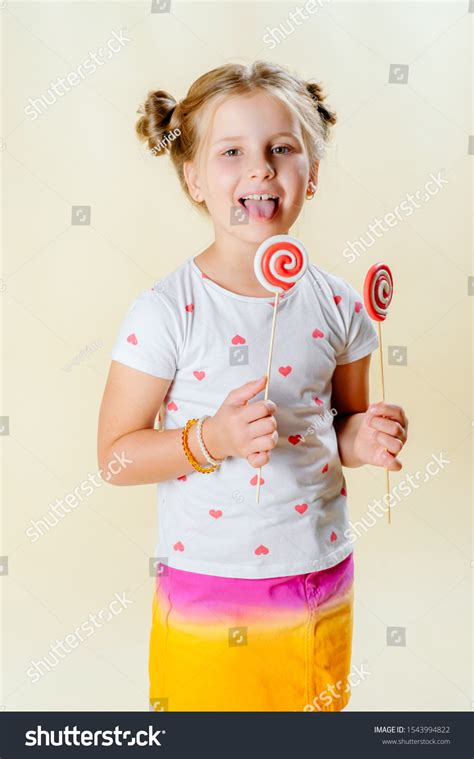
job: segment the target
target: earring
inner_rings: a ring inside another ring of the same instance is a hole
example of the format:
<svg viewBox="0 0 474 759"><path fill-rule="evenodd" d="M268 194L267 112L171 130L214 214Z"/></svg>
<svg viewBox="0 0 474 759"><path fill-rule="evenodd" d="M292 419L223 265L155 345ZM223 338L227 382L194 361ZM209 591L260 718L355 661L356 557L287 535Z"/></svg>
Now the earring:
<svg viewBox="0 0 474 759"><path fill-rule="evenodd" d="M306 193L306 199L311 200L314 196L316 192L316 188L315 184L311 181L308 183L308 187Z"/></svg>

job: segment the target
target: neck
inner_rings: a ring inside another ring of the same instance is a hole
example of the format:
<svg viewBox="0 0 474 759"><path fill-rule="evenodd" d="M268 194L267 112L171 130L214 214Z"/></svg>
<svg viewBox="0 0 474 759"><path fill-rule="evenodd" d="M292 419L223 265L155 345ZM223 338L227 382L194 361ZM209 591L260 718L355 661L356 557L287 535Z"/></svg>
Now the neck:
<svg viewBox="0 0 474 759"><path fill-rule="evenodd" d="M196 257L196 261L203 272L213 280L225 288L243 295L271 296L271 293L263 288L256 277L254 269L254 262L255 254L260 243L256 242L240 240L234 236L222 231L218 234L216 229L216 240Z"/></svg>

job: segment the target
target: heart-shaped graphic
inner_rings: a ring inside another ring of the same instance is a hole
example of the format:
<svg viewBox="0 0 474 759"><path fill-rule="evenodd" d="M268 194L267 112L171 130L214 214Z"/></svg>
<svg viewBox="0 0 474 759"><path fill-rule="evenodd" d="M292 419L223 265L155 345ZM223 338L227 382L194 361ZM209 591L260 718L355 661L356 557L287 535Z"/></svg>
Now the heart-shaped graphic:
<svg viewBox="0 0 474 759"><path fill-rule="evenodd" d="M336 305L340 305L339 304L342 300L342 296L338 295L337 295L335 296L334 297L334 301Z"/></svg>
<svg viewBox="0 0 474 759"><path fill-rule="evenodd" d="M138 344L138 340L134 332L133 334L128 335L127 340L127 342L132 343L130 344L136 345Z"/></svg>
<svg viewBox="0 0 474 759"><path fill-rule="evenodd" d="M184 551L184 546L181 541L178 541L178 542L174 544L173 549L176 551Z"/></svg>
<svg viewBox="0 0 474 759"><path fill-rule="evenodd" d="M337 540L337 535L333 530L330 536L331 543Z"/></svg>
<svg viewBox="0 0 474 759"><path fill-rule="evenodd" d="M255 554L258 555L265 555L269 553L269 549L265 546L263 545L259 545L255 550Z"/></svg>
<svg viewBox="0 0 474 759"><path fill-rule="evenodd" d="M286 377L287 376L291 373L292 369L292 367L290 366L281 366L283 367L279 367L279 371L282 375Z"/></svg>
<svg viewBox="0 0 474 759"><path fill-rule="evenodd" d="M167 409L171 411L176 411L178 408L175 402L173 401L172 401L167 405Z"/></svg>
<svg viewBox="0 0 474 759"><path fill-rule="evenodd" d="M192 303L188 304L185 307L186 312L190 312L191 314L194 310L194 304Z"/></svg>
<svg viewBox="0 0 474 759"><path fill-rule="evenodd" d="M250 480L250 484L254 486L256 486L258 482L258 475L254 475ZM265 481L261 476L260 479L260 485L263 485Z"/></svg>
<svg viewBox="0 0 474 759"><path fill-rule="evenodd" d="M231 341L233 345L243 344L247 341L244 340L246 339L241 336L237 334L237 335L234 336Z"/></svg>
<svg viewBox="0 0 474 759"><path fill-rule="evenodd" d="M362 302L358 301L356 302L355 303L355 312L358 313L360 312L363 306Z"/></svg>
<svg viewBox="0 0 474 759"><path fill-rule="evenodd" d="M288 441L293 445L297 445L301 440L302 438L300 434L296 434L298 435L291 435L288 437Z"/></svg>
<svg viewBox="0 0 474 759"><path fill-rule="evenodd" d="M341 495L343 496L347 496L347 492L345 488L346 487L342 487L341 491L340 492Z"/></svg>
<svg viewBox="0 0 474 759"><path fill-rule="evenodd" d="M324 337L324 333L320 330L316 328L313 332L312 335L313 338L322 338Z"/></svg>
<svg viewBox="0 0 474 759"><path fill-rule="evenodd" d="M203 371L194 371L193 373L196 378L200 381L205 377L205 372Z"/></svg>
<svg viewBox="0 0 474 759"><path fill-rule="evenodd" d="M183 482L187 480L187 475L183 475L176 478L179 479L177 480L183 481Z"/></svg>
<svg viewBox="0 0 474 759"><path fill-rule="evenodd" d="M325 465L322 470L322 473L326 473L327 472L329 467L328 468L328 464L325 464Z"/></svg>
<svg viewBox="0 0 474 759"><path fill-rule="evenodd" d="M320 406L324 405L323 404L323 402L319 397L313 396L313 399L316 404Z"/></svg>
<svg viewBox="0 0 474 759"><path fill-rule="evenodd" d="M210 512L209 513L213 518L217 519L222 516L223 513L222 510L218 510L212 509L208 511Z"/></svg>
<svg viewBox="0 0 474 759"><path fill-rule="evenodd" d="M303 503L295 505L295 509L299 514L303 514L308 508L308 504L306 503Z"/></svg>

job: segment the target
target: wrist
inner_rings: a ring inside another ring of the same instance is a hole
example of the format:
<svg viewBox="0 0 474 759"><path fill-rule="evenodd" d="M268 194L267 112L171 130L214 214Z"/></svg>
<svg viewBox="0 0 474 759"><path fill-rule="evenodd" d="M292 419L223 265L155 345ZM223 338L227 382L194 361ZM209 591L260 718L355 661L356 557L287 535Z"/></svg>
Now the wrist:
<svg viewBox="0 0 474 759"><path fill-rule="evenodd" d="M215 417L211 416L204 420L201 430L202 437L205 447L213 459L225 459L229 454L225 445L218 420Z"/></svg>

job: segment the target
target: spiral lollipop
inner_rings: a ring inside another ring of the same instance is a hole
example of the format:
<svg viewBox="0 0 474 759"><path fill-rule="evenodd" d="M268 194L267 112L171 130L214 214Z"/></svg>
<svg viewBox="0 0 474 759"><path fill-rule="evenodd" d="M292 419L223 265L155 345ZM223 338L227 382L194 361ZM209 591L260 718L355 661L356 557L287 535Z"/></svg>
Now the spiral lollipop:
<svg viewBox="0 0 474 759"><path fill-rule="evenodd" d="M364 284L364 301L367 312L372 319L377 322L378 328L380 361L382 392L382 400L385 401L384 373L383 368L383 351L382 346L381 323L386 318L393 294L393 278L390 268L385 264L379 263L372 266L367 273ZM389 497L390 489L389 471L386 467L386 476L387 494ZM388 521L391 525L391 516L390 505L388 505Z"/></svg>
<svg viewBox="0 0 474 759"><path fill-rule="evenodd" d="M364 285L364 299L367 312L372 319L379 322L384 321L387 315L388 308L391 302L393 294L393 279L390 268L381 262L372 266L367 273Z"/></svg>
<svg viewBox="0 0 474 759"><path fill-rule="evenodd" d="M298 280L304 276L308 266L308 255L302 243L293 237L286 235L277 235L267 238L257 249L254 260L254 269L257 278L264 288L275 294L273 318L269 352L266 383L264 400L268 400L268 391L274 340L277 309L280 294L290 290ZM260 466L257 481L256 502L259 503L259 499L262 467Z"/></svg>

